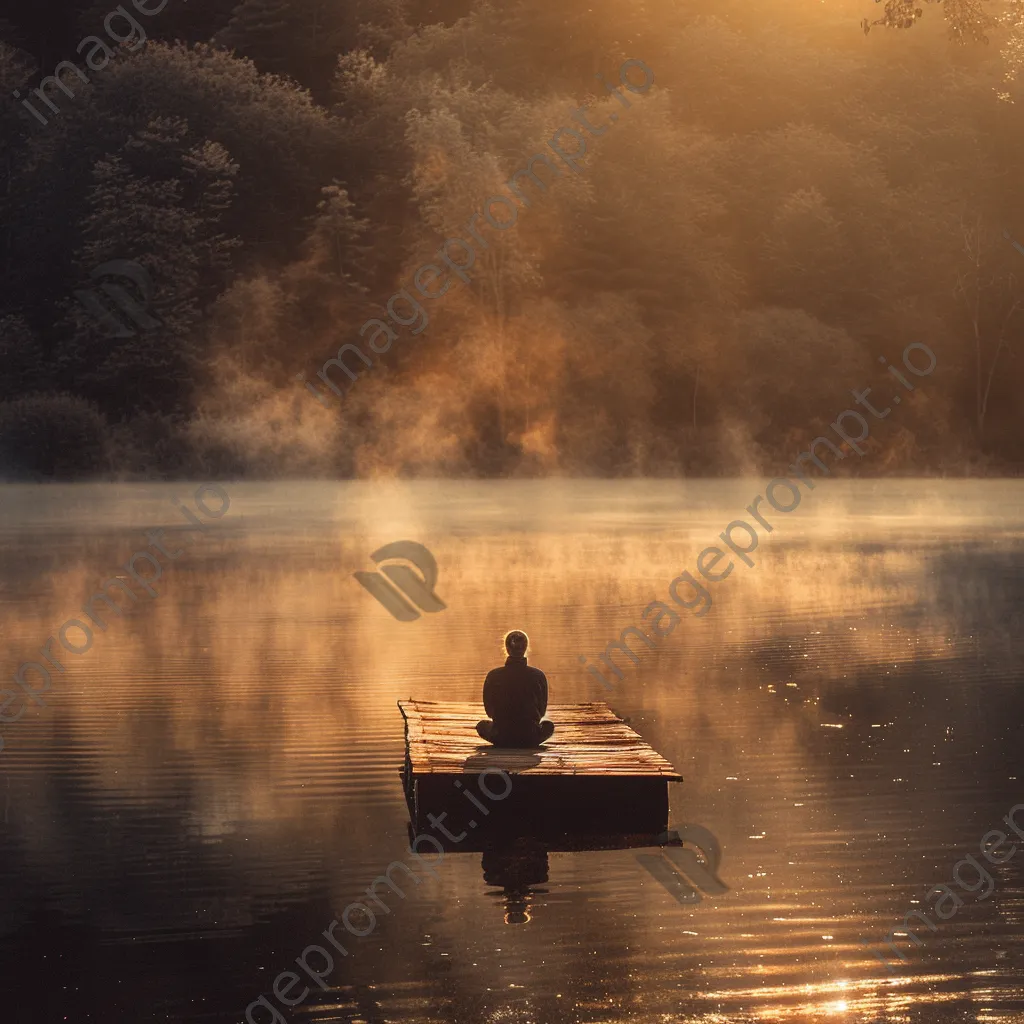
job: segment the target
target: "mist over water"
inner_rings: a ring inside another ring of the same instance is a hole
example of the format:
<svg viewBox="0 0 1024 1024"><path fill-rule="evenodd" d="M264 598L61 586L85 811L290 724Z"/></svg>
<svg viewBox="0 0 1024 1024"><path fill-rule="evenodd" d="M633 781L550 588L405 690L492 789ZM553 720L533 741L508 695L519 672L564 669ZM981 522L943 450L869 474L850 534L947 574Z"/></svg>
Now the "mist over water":
<svg viewBox="0 0 1024 1024"><path fill-rule="evenodd" d="M712 585L713 609L699 620L684 610L681 625L606 695L576 660L597 655L738 515L765 481L746 479L713 482L479 482L226 484L232 507L204 536L167 534L184 552L140 604L55 675L48 704L3 727L0 974L8 990L49 963L62 981L20 1000L20 1021L242 1021L244 1010L406 846L408 817L397 772L403 756L399 698L476 700L507 628L525 628L555 704L604 699L685 776L672 791L671 821L706 826L721 842L724 894L681 906L625 851L548 855L548 882L533 887L528 925L505 926L501 889L485 883L480 854L452 854L392 909L293 1017L297 1020L622 1021L1013 1020L1022 1010L1022 858L991 868L995 892L983 902L966 893L959 912L916 946L902 939L891 977L872 954L930 888L940 884L1021 795L1021 485L994 481L822 482L726 581ZM184 522L169 501L193 485L13 487L0 514L3 578L0 598L9 676L138 548L142 530ZM426 545L437 559L443 612L397 622L351 577L384 542L408 538Z"/></svg>

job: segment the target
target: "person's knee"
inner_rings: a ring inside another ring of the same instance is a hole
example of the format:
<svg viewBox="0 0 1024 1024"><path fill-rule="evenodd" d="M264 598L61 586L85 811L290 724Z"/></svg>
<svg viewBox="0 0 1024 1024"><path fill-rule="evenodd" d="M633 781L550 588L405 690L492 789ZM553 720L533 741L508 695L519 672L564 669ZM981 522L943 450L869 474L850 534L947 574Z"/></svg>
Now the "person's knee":
<svg viewBox="0 0 1024 1024"><path fill-rule="evenodd" d="M548 720L542 720L540 726L541 742L551 737L555 729L554 723Z"/></svg>

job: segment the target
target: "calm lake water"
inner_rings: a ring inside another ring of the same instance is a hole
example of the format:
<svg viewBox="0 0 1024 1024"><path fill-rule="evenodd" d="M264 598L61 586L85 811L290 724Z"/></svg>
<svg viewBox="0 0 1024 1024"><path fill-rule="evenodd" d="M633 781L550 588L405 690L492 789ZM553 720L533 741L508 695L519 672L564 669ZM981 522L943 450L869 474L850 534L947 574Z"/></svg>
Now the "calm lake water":
<svg viewBox="0 0 1024 1024"><path fill-rule="evenodd" d="M775 532L713 592L714 608L700 619L685 611L679 627L607 694L581 667L657 599L764 486L751 481L350 484L226 482L231 509L204 532L168 532L164 545L182 552L129 615L113 618L81 657L62 650L47 704L0 728L7 746L0 755L0 960L5 1022L235 1022L390 862L405 856L408 816L397 773L404 754L399 698L477 700L485 671L502 662L501 634L524 627L557 703L605 699L686 777L672 792L672 824L701 824L719 838L726 892L683 906L626 851L549 854L546 882L532 886L528 923L507 925L501 889L485 881L480 854L451 854L363 940L346 937L351 956L287 1020L478 1024L587 1022L1024 1021L1024 850L991 872L990 897L956 888L964 904L917 945L900 939L904 964L883 943L938 884L1024 798L1021 606L1024 599L1024 484L994 481L822 481L794 513L769 515ZM169 498L192 502L194 485L3 487L0 508L0 606L6 680L141 546L145 529L190 526ZM380 545L403 538L422 542L437 556L443 612L398 622L351 577ZM888 955L891 975L871 951Z"/></svg>

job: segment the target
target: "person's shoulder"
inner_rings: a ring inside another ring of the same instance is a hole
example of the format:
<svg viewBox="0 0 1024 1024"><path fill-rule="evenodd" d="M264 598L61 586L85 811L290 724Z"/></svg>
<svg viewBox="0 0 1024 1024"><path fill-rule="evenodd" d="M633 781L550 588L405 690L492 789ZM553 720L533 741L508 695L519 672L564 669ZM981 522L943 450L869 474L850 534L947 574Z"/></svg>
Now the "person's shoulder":
<svg viewBox="0 0 1024 1024"><path fill-rule="evenodd" d="M528 666L529 669L533 677L546 682L546 677L544 672L538 668L534 666Z"/></svg>

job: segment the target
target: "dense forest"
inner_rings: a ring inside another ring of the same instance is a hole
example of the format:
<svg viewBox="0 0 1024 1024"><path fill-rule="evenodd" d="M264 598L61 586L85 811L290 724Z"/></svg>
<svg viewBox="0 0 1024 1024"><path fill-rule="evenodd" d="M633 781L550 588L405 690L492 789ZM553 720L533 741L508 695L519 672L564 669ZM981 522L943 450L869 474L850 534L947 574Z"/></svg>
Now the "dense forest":
<svg viewBox="0 0 1024 1024"><path fill-rule="evenodd" d="M0 477L21 478L224 476L710 475L777 471L852 402L851 389L888 387L878 365L920 342L934 350L938 368L842 469L865 474L1017 474L1024 452L1017 420L1024 370L1024 196L1024 110L1016 75L1024 24L1019 0L643 0L625 5L596 0L271 0L68 0L20 5L0 19L0 229L4 281L0 302ZM595 126L585 154L518 203L514 228L484 231L471 269L435 299L415 295L411 283L449 237L470 238L466 224L565 126L581 132L580 107ZM654 86L624 91L619 70L628 59L651 70ZM366 322L388 324L387 343L367 348ZM346 375L325 365L345 345L353 345Z"/></svg>

